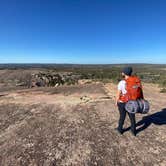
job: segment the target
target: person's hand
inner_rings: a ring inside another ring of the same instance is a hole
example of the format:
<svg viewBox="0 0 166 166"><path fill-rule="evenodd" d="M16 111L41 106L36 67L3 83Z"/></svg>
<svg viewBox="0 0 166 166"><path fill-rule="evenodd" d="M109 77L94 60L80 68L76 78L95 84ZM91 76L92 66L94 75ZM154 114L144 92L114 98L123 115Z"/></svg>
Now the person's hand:
<svg viewBox="0 0 166 166"><path fill-rule="evenodd" d="M116 107L118 104L118 100L116 100L115 103Z"/></svg>

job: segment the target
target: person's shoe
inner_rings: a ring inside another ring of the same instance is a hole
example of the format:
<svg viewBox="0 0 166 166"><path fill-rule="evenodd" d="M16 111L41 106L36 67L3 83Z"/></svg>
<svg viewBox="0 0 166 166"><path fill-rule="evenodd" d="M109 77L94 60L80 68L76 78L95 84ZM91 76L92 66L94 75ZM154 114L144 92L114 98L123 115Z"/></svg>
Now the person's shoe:
<svg viewBox="0 0 166 166"><path fill-rule="evenodd" d="M117 128L114 129L121 135L123 134L123 131L121 131Z"/></svg>
<svg viewBox="0 0 166 166"><path fill-rule="evenodd" d="M131 130L131 134L136 137L136 132L132 132Z"/></svg>

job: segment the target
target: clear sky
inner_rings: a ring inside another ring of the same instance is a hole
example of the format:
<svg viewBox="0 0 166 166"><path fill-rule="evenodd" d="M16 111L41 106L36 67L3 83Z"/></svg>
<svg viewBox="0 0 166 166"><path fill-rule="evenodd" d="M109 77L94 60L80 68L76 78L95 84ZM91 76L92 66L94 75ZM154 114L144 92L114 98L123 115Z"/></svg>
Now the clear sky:
<svg viewBox="0 0 166 166"><path fill-rule="evenodd" d="M112 63L166 63L166 0L0 0L0 63L101 63L105 64Z"/></svg>

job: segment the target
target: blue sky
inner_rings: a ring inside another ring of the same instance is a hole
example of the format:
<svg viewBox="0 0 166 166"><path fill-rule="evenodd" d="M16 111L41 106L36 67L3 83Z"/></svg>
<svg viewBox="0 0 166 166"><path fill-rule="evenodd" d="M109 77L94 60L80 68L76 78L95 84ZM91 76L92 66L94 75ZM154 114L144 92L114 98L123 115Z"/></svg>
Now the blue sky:
<svg viewBox="0 0 166 166"><path fill-rule="evenodd" d="M113 63L166 63L166 0L0 0L0 63L94 63L92 64L100 63L104 64Z"/></svg>

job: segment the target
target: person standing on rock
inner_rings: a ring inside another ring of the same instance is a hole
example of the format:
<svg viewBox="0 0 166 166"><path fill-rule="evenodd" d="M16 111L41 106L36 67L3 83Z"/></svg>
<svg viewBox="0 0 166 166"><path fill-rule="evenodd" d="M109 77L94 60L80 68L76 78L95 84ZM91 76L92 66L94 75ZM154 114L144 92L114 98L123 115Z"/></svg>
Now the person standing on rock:
<svg viewBox="0 0 166 166"><path fill-rule="evenodd" d="M118 126L116 129L120 134L123 134L124 130L123 127L126 116L126 112L128 114L131 124L131 131L132 135L136 136L136 125L135 114L127 112L125 108L125 105L128 100L131 100L129 99L129 95L131 96L132 94L129 94L129 91L132 93L132 90L131 90L127 88L127 84L130 84L132 82L140 81L139 79L138 77L134 76L132 76L132 71L133 71L132 67L124 67L122 71L122 75L123 79L118 83L118 88L116 100L116 104L118 107L119 112L120 116ZM139 98L143 98L143 94L142 89L141 82L140 82L140 86L141 92L140 90Z"/></svg>

